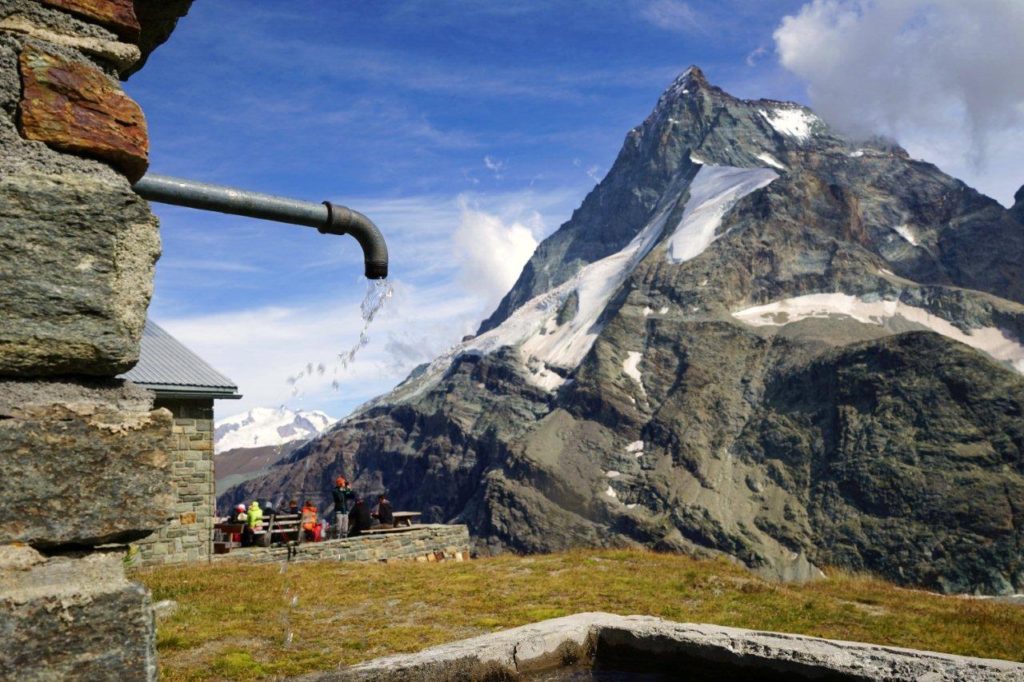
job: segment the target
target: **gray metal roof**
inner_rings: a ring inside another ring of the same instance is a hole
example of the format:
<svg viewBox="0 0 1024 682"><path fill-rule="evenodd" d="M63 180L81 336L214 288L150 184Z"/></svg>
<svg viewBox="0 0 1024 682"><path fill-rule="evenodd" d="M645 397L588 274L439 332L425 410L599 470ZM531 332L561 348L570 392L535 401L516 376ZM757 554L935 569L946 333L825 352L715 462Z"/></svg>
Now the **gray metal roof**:
<svg viewBox="0 0 1024 682"><path fill-rule="evenodd" d="M154 322L147 319L142 336L139 361L133 368L119 377L153 390L159 395L178 397L226 398L231 399L242 397L237 393L237 387L232 380L217 371Z"/></svg>

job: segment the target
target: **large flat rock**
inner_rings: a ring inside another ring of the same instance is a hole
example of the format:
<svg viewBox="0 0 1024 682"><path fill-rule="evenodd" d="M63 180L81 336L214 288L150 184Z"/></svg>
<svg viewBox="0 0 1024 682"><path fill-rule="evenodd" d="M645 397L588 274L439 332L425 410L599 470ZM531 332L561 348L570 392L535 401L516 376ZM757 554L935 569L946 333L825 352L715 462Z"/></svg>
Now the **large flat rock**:
<svg viewBox="0 0 1024 682"><path fill-rule="evenodd" d="M121 552L107 552L46 558L30 548L16 545L0 545L0 658L0 679L41 680L156 680L155 624L148 590L125 579Z"/></svg>
<svg viewBox="0 0 1024 682"><path fill-rule="evenodd" d="M1024 681L1024 665L1007 661L964 657L927 651L701 624L678 623L647 616L622 616L604 613L580 613L431 648L414 654L392 656L335 671L307 676L301 679L317 682L385 679L406 682L458 680L510 680L527 674L569 666L587 667L668 674L684 679L739 679L798 680L803 679L921 681Z"/></svg>
<svg viewBox="0 0 1024 682"><path fill-rule="evenodd" d="M150 394L139 387L113 380L88 386L58 382L0 381L0 497L7 512L0 516L0 543L21 542L44 548L62 545L94 545L135 540L165 525L174 512L168 452L172 436L172 414L166 409L151 410Z"/></svg>

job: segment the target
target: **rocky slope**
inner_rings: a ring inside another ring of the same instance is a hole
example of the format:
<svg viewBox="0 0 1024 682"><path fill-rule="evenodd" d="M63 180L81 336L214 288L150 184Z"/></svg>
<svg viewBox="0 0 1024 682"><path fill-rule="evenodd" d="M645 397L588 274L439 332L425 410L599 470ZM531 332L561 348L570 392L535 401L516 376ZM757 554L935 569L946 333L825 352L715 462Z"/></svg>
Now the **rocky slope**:
<svg viewBox="0 0 1024 682"><path fill-rule="evenodd" d="M1024 230L1021 195L1011 211L886 141L845 141L807 109L793 103L739 100L711 85L695 67L674 81L645 122L630 132L612 169L565 225L539 246L518 281L474 339L467 340L256 479L226 493L224 500L286 496L293 490L326 490L340 470L365 492L386 487L399 507L421 509L429 520L467 522L481 550L546 551L572 546L639 543L663 549L732 556L765 574L786 578L811 578L826 564L875 571L899 581L947 590L1001 593L1024 590Z"/></svg>

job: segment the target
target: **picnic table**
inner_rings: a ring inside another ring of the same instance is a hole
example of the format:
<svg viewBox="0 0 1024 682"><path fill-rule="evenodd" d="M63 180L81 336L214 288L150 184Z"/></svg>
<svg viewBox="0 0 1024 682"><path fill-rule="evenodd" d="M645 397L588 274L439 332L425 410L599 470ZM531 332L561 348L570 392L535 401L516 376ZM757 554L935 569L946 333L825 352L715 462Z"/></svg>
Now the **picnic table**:
<svg viewBox="0 0 1024 682"><path fill-rule="evenodd" d="M404 526L411 526L414 524L419 522L419 518L422 516L422 512L404 511L393 511L394 525L395 527Z"/></svg>
<svg viewBox="0 0 1024 682"><path fill-rule="evenodd" d="M394 524L387 526L377 526L361 531L364 534L383 534L408 531L413 529L418 520L422 516L422 512L402 511L393 512Z"/></svg>

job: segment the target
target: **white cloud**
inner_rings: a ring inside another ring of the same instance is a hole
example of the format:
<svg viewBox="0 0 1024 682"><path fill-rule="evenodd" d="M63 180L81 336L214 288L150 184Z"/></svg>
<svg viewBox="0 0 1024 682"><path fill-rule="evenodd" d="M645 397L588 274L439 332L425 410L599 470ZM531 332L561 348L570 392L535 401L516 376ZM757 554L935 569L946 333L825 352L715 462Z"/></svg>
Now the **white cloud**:
<svg viewBox="0 0 1024 682"><path fill-rule="evenodd" d="M537 247L538 237L544 234L544 220L537 211L527 211L511 221L498 215L481 210L465 197L460 197L460 224L453 236L454 254L461 264L463 281L492 308L515 282L525 264Z"/></svg>
<svg viewBox="0 0 1024 682"><path fill-rule="evenodd" d="M807 81L809 95L816 110L834 125L854 134L878 133L896 138L914 156L925 158L1003 202L1011 203L1014 190L1024 182L1020 158L1024 158L1024 76L1024 40L1024 2L1017 0L888 0L813 0L794 15L784 18L774 35L781 64Z"/></svg>
<svg viewBox="0 0 1024 682"><path fill-rule="evenodd" d="M700 15L686 2L679 0L654 0L644 5L641 11L641 16L655 26L668 30L688 33L704 31Z"/></svg>

